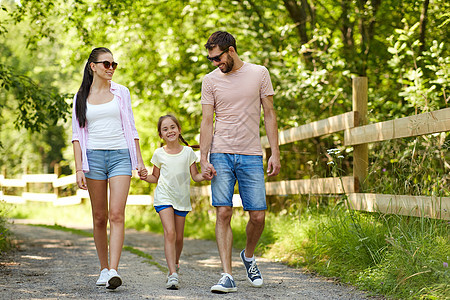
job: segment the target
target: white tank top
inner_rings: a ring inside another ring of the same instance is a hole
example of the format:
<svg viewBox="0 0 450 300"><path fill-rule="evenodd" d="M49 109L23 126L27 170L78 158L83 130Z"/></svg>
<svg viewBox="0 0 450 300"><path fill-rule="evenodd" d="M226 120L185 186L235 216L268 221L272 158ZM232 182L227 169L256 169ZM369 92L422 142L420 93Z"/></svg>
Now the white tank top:
<svg viewBox="0 0 450 300"><path fill-rule="evenodd" d="M95 105L87 103L86 117L88 126L88 134L87 149L100 149L105 150L124 149L128 148L124 134L120 112L119 104L115 95L113 100L103 104Z"/></svg>

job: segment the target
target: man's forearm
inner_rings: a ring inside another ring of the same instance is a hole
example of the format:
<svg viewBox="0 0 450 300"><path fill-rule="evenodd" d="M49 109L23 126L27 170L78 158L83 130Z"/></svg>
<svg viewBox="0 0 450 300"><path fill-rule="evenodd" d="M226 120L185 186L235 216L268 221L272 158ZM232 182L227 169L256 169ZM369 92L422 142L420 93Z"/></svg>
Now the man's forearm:
<svg viewBox="0 0 450 300"><path fill-rule="evenodd" d="M278 134L278 129L277 125L276 114L274 110L272 109L265 114L264 118L267 137L269 142L272 154L272 155L276 155L278 156L280 155L279 151Z"/></svg>
<svg viewBox="0 0 450 300"><path fill-rule="evenodd" d="M205 120L201 122L200 135L200 160L203 161L207 161L208 153L209 153L212 141L213 134L212 123L209 122Z"/></svg>

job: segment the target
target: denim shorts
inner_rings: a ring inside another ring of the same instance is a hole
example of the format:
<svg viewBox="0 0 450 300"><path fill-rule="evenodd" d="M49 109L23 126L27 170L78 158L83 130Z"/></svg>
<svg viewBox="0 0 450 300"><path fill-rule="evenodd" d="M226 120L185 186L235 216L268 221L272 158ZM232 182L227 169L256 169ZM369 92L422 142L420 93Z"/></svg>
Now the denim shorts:
<svg viewBox="0 0 450 300"><path fill-rule="evenodd" d="M239 192L244 210L248 211L267 210L264 174L264 170L262 156L256 155L226 154L228 153L210 153L210 162L218 173L213 178L211 182L212 196L212 206L233 206L232 199L234 192L234 187L237 180Z"/></svg>
<svg viewBox="0 0 450 300"><path fill-rule="evenodd" d="M158 214L161 210L172 207L174 206L170 205L157 205L159 206L154 206L155 209ZM182 211L174 209L174 213L179 216L184 217L190 212L188 211Z"/></svg>
<svg viewBox="0 0 450 300"><path fill-rule="evenodd" d="M132 176L131 158L130 157L129 150L127 149L107 150L86 149L87 158L89 166L89 173L85 173L85 177L90 179L101 180L105 180L115 176L124 175Z"/></svg>

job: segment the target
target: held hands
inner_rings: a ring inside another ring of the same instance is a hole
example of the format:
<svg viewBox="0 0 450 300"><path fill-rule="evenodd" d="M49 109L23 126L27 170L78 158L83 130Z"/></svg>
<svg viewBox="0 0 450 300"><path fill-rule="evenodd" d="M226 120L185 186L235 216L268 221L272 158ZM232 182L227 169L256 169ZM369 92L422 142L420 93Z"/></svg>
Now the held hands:
<svg viewBox="0 0 450 300"><path fill-rule="evenodd" d="M206 180L211 180L215 175L216 177L217 173L213 165L210 163L206 161L202 161L200 162L201 166L202 174L201 172L202 177Z"/></svg>
<svg viewBox="0 0 450 300"><path fill-rule="evenodd" d="M279 156L275 157L275 156L271 156L268 161L267 174L269 176L275 176L279 174L281 167L280 159Z"/></svg>
<svg viewBox="0 0 450 300"><path fill-rule="evenodd" d="M148 175L148 171L144 165L143 164L139 164L137 168L136 169L138 170L138 174L141 180L145 180L146 179Z"/></svg>

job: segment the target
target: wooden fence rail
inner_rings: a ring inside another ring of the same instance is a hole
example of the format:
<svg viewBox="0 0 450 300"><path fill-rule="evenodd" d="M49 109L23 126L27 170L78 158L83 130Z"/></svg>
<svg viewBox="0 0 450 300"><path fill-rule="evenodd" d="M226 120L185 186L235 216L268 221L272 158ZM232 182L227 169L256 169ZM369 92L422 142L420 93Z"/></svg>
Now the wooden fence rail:
<svg viewBox="0 0 450 300"><path fill-rule="evenodd" d="M361 193L359 183L364 181L367 176L368 168L368 143L372 143L389 140L450 131L450 108L367 125L367 94L368 86L366 77L356 77L352 81L353 92L352 97L353 111L279 132L279 143L280 145L344 131L344 146L353 146L353 176L347 176L340 178L320 178L266 182L266 193L270 195L309 194L347 194L349 206L353 209L373 212L394 213L403 215L420 216L450 220L450 197L436 197L401 195L392 195ZM41 194L24 191L21 196L12 196L3 194L3 187L0 193L0 199L7 202L22 203L26 201L50 201L57 205L77 204L81 202L81 198L88 198L88 193L83 190L77 190L76 195L68 197L58 197L57 189L75 183L75 174L61 178L54 174L39 174L37 175L23 175L21 179L7 179L0 175L0 186L21 188L26 189L28 183L51 183L56 192L52 193ZM142 204L149 205L153 203L152 197L148 195L130 195L127 204ZM211 196L211 186L191 186L191 197L206 196ZM262 136L261 141L262 147L266 149L270 147L266 136ZM233 199L235 206L241 206L239 196L235 195Z"/></svg>

